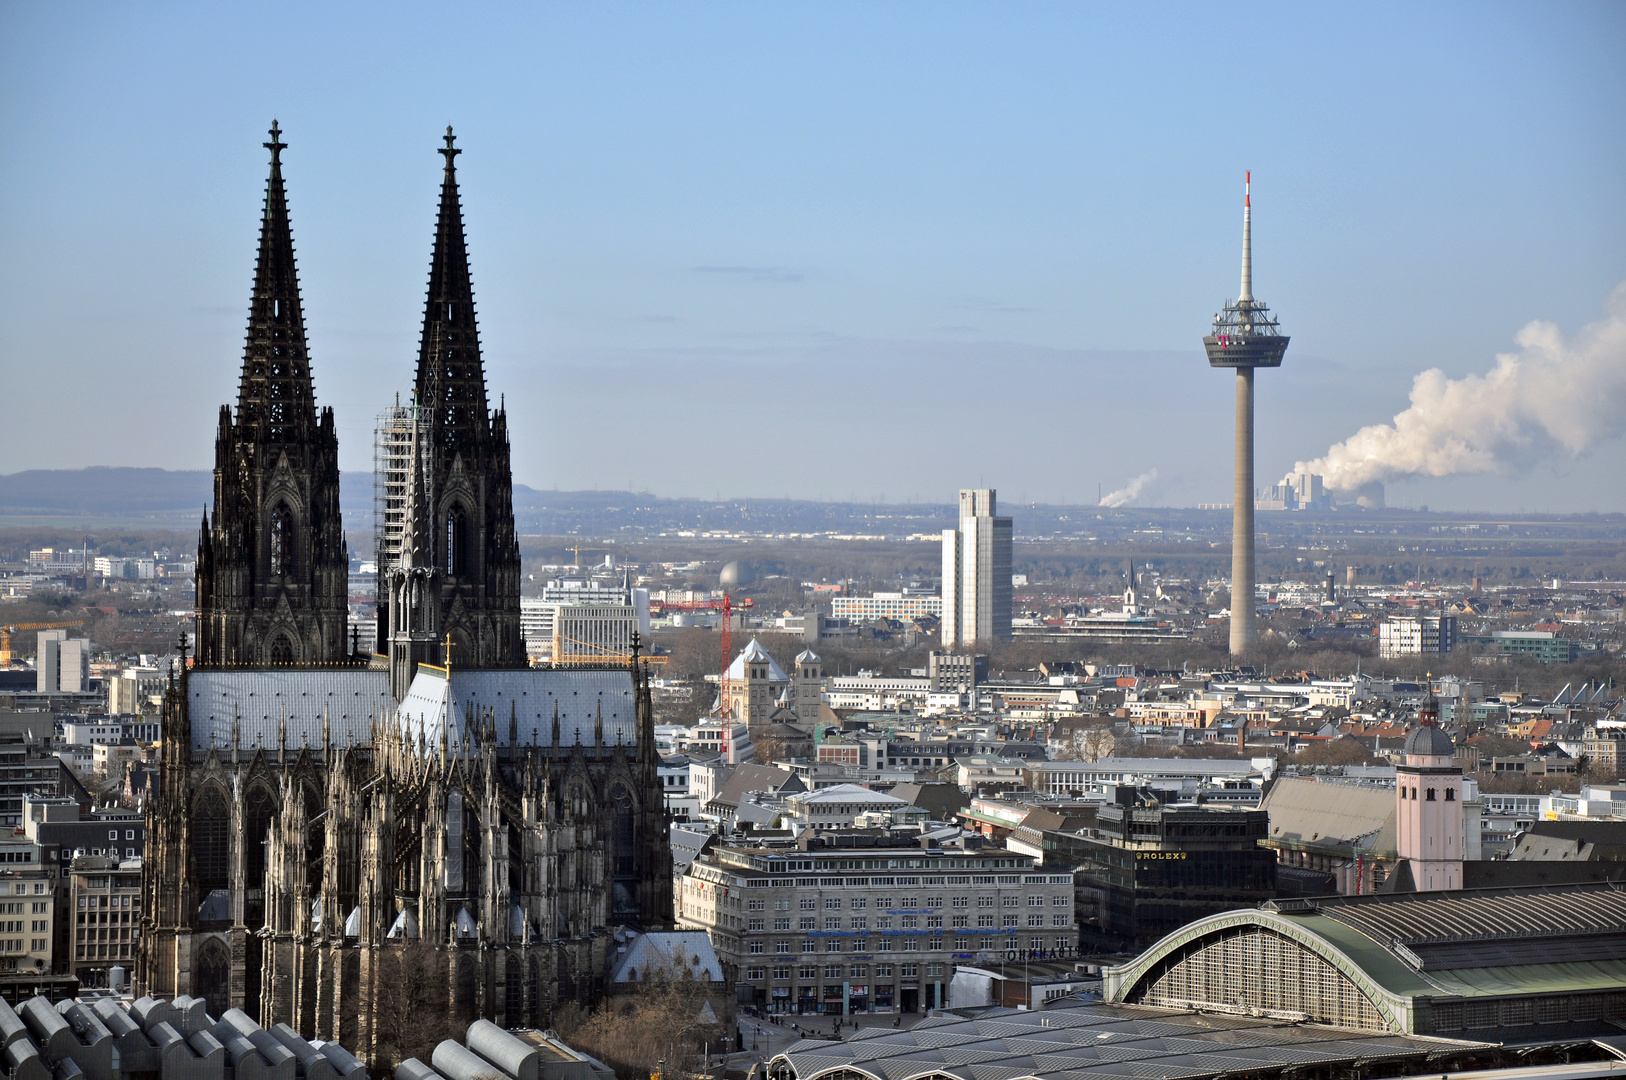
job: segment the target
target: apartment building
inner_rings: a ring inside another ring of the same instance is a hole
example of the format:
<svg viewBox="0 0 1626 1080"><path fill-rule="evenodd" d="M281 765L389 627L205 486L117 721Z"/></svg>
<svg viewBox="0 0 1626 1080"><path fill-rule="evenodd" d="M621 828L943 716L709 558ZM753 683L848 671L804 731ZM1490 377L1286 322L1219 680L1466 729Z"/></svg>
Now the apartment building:
<svg viewBox="0 0 1626 1080"><path fill-rule="evenodd" d="M800 838L794 846L721 846L698 856L676 883L678 926L706 930L740 990L740 1002L776 1013L850 1014L873 1011L912 1012L951 1005L949 988L956 962L1072 950L1077 944L1072 875L1040 873L1032 857L998 849L942 848L921 836L856 830Z"/></svg>

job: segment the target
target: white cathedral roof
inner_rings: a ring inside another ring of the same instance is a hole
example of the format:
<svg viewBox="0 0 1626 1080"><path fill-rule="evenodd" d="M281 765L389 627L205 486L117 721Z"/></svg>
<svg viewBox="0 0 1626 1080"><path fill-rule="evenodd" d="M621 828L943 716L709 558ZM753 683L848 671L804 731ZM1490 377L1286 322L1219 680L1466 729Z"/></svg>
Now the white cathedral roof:
<svg viewBox="0 0 1626 1080"><path fill-rule="evenodd" d="M746 677L745 665L749 662L754 663L766 662L768 666L768 681L773 682L788 682L789 678L773 658L760 644L754 636L746 647L728 668L728 676L731 681L744 681Z"/></svg>
<svg viewBox="0 0 1626 1080"><path fill-rule="evenodd" d="M421 739L427 753L438 754L443 730L447 732L449 753L462 755L470 710L479 719L493 713L498 746L511 746L511 727L517 727L518 746L552 746L552 728L555 706L559 716L559 745L593 745L596 720L602 714L604 744L635 744L637 727L635 693L629 669L566 669L452 670L449 677L437 668L425 666L419 669L397 713L398 729L406 733L410 747L415 750Z"/></svg>

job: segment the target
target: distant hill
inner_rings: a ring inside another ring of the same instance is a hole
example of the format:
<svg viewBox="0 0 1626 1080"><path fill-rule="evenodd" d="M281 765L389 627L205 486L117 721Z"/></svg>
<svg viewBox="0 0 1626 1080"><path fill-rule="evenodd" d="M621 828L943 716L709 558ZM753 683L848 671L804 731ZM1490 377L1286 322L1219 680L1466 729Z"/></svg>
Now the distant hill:
<svg viewBox="0 0 1626 1080"><path fill-rule="evenodd" d="M583 535L695 530L725 530L813 532L832 531L897 535L934 532L953 522L953 505L875 506L778 499L673 499L625 491L541 491L517 483L512 494L517 528L522 534ZM159 469L94 467L80 470L35 470L0 476L0 524L103 527L118 525L194 529L204 507L212 502L212 472L201 470L172 471ZM351 472L341 476L341 510L347 530L353 533L372 529L373 475Z"/></svg>
<svg viewBox="0 0 1626 1080"><path fill-rule="evenodd" d="M146 519L188 514L196 518L212 497L212 473L204 470L174 471L152 468L93 467L79 470L32 470L0 476L0 517L78 517Z"/></svg>

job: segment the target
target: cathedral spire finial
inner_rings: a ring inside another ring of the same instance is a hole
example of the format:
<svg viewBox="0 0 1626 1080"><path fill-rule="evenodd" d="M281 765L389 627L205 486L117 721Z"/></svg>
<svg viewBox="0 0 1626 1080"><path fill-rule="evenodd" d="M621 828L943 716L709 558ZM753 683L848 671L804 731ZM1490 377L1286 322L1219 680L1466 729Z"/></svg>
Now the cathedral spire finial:
<svg viewBox="0 0 1626 1080"><path fill-rule="evenodd" d="M280 151L288 145L280 139L281 130L277 121L274 117L270 130L271 140L262 145L272 151L272 167L280 166Z"/></svg>
<svg viewBox="0 0 1626 1080"><path fill-rule="evenodd" d="M473 294L454 158L462 151L454 145L455 136L448 125L444 147L438 149L445 162L415 388L428 407L428 427L433 445L448 456L483 449L489 440L490 419L474 309Z"/></svg>

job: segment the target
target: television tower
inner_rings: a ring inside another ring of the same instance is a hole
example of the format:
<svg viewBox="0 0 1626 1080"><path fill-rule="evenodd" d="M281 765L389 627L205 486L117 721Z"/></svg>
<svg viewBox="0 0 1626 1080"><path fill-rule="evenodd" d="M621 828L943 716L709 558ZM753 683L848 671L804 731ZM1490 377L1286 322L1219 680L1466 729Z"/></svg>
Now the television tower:
<svg viewBox="0 0 1626 1080"><path fill-rule="evenodd" d="M1211 366L1236 370L1235 439L1235 474L1233 500L1233 552L1231 586L1230 651L1233 657L1245 656L1254 636L1255 615L1254 490L1254 369L1280 367L1289 339L1282 335L1267 306L1253 297L1251 263L1251 172L1245 175L1243 243L1240 296L1214 317L1212 332L1202 340Z"/></svg>

